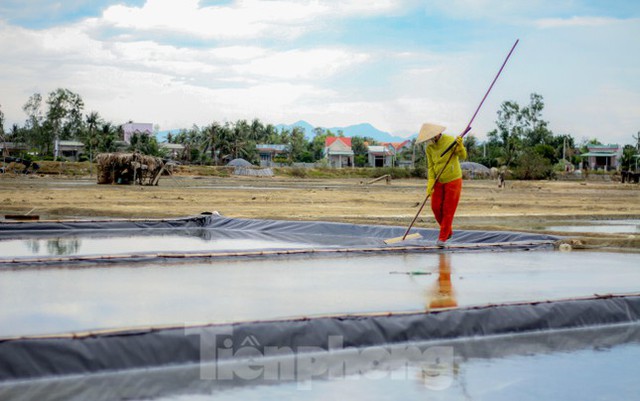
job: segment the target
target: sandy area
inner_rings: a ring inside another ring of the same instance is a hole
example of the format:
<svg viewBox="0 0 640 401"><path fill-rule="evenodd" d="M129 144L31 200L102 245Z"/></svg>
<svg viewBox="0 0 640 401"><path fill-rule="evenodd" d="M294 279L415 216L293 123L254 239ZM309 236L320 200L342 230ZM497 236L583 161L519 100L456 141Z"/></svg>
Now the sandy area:
<svg viewBox="0 0 640 401"><path fill-rule="evenodd" d="M26 176L5 174L0 176L0 196L2 215L13 214L38 215L41 219L102 218L152 218L188 216L206 211L217 211L229 217L294 220L314 220L407 226L415 215L425 195L425 181L416 179L393 180L388 184L383 181L368 185L366 179L300 179L281 177L261 178L239 177L235 178L179 176L163 177L158 186L97 185L93 177L71 178L63 176ZM591 219L640 219L640 185L598 181L510 181L505 189L498 189L495 180L465 180L462 197L453 229L506 230L549 232L545 225L551 222ZM577 237L588 247L622 248L627 250L640 249L640 235L571 233L571 237ZM417 223L419 227L436 227L428 204Z"/></svg>

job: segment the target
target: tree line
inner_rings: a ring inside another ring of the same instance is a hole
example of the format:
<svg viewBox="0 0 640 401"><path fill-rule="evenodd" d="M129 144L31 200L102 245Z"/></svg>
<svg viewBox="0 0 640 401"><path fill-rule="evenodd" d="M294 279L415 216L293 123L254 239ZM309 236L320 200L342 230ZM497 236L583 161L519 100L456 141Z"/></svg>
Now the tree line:
<svg viewBox="0 0 640 401"><path fill-rule="evenodd" d="M505 167L513 171L516 178L535 179L551 177L565 160L574 165L580 162L579 154L587 151L586 145L601 144L596 138L578 145L570 134L555 135L549 128L549 123L543 119L544 101L541 95L532 93L528 105L522 106L513 101L504 101L497 112L496 128L487 133L487 140L482 144L471 134L464 137L470 160L491 167ZM22 108L26 115L25 123L21 126L15 124L6 132L4 126L4 115L0 106L0 141L23 144L26 149L22 158L53 159L53 145L56 140L78 140L88 148L87 157L102 152L115 152L122 146L123 126L104 120L96 110L84 115L84 103L81 96L67 89L58 88L48 94L46 100L38 93L32 94ZM232 159L243 158L255 164L259 163L258 144L285 144L288 151L276 161L286 164L298 162L313 163L323 159L323 153L326 137L345 135L340 131L334 132L319 127L315 128L313 138L308 141L302 128L280 129L255 119L221 123L216 121L204 127L194 126L167 135L167 142L182 145L183 149L177 156L181 162L197 164L222 165ZM134 135L126 150L167 158L167 149L159 144L154 136ZM396 160L412 160L417 176L424 174L426 163L423 147L415 145L415 138L410 149L397 156ZM367 145L377 145L376 141L369 137L353 136L352 143L356 166L365 166L368 160ZM623 169L631 169L640 148L640 138L634 137L638 146L625 145L623 152Z"/></svg>

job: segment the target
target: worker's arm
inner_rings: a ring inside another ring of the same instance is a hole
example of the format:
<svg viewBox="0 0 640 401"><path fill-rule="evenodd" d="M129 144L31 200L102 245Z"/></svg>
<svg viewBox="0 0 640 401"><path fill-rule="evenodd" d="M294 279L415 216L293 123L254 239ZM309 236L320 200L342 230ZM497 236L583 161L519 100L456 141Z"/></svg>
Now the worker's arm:
<svg viewBox="0 0 640 401"><path fill-rule="evenodd" d="M456 141L457 145L455 151L459 159L466 159L467 157L467 151L463 143L463 138L460 136L458 136L455 141Z"/></svg>
<svg viewBox="0 0 640 401"><path fill-rule="evenodd" d="M430 152L429 146L426 150L427 164L427 170L428 178L426 192L428 197L433 193L433 189L435 185L435 180L436 176L434 159L435 155L434 152Z"/></svg>

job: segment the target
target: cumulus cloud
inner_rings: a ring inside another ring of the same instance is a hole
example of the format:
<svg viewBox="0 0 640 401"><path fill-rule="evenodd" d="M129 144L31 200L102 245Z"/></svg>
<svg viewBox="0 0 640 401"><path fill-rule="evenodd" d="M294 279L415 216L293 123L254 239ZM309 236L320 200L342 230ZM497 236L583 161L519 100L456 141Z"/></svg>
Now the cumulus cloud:
<svg viewBox="0 0 640 401"><path fill-rule="evenodd" d="M152 122L164 129L182 128L219 120L257 117L272 123L291 122L303 119L320 126L344 126L367 121L389 132L415 132L423 121L440 122L456 133L464 128L514 39L507 36L523 33L521 43L474 124L481 136L494 127L495 113L504 99L527 103L530 92L542 93L546 102L545 116L555 126L580 138L583 128L616 125L619 133L638 125L637 110L639 87L637 39L640 27L637 19L617 19L606 12L587 14L574 1L424 0L337 1L321 0L243 0L224 2L150 0L136 2L112 2L84 18L34 29L14 23L10 19L0 20L0 80L2 109L9 123L25 121L21 107L34 92L45 94L61 86L82 95L88 110L98 110L105 119L118 123L129 120ZM596 82L609 90L596 93L586 92ZM17 2L9 0L16 13L24 13ZM438 31L445 25L453 35L443 35ZM607 107L598 108L604 98Z"/></svg>
<svg viewBox="0 0 640 401"><path fill-rule="evenodd" d="M237 72L243 75L248 74L254 76L259 75L290 80L305 79L317 80L328 77L340 71L351 67L367 60L368 56L363 53L354 53L346 50L333 48L319 48L306 50L298 49L282 52L272 52L260 57L256 57L247 63L237 67Z"/></svg>
<svg viewBox="0 0 640 401"><path fill-rule="evenodd" d="M83 96L87 105L104 113L106 118L151 120L164 123L166 128L174 128L181 123L189 125L211 119L213 109L221 119L250 114L267 116L284 114L280 110L295 111L294 104L302 104L318 97L332 96L334 92L318 86L317 82L350 69L367 60L368 55L345 48L320 46L304 48L271 48L258 45L237 44L189 47L157 42L149 39L133 40L120 37L103 39L95 33L109 23L108 19L89 18L77 23L41 30L31 30L0 23L0 50L5 56L4 60L14 79L22 75L23 80L36 83L27 89L7 84L4 96L12 96L13 115L33 92L46 93L58 87L70 88ZM117 9L151 13L149 18L144 14L135 15L151 27L161 28L162 22L153 17L154 7L160 7L162 2L151 1L139 9L122 6L111 7ZM166 120L167 111L176 106L175 99L181 99L178 109L181 116ZM184 16L188 18L191 12L197 10L197 1L185 2ZM112 100L109 104L92 103L90 99ZM176 29L183 22L162 29ZM252 10L253 16L263 18L258 11ZM250 7L244 1L240 8ZM274 24L277 18L268 17ZM133 117L131 110L137 110Z"/></svg>
<svg viewBox="0 0 640 401"><path fill-rule="evenodd" d="M225 5L201 7L198 0L183 0L179 2L171 0L148 0L143 7L131 7L123 5L115 5L106 9L103 14L103 21L118 28L146 31L151 30L171 31L203 38L220 40L262 38L271 37L292 39L312 30L325 26L328 21L343 18L387 13L397 9L402 2L395 2L391 0L383 0L364 2L354 0L336 1L316 1L306 0L302 1L284 0L267 1L253 0L240 0Z"/></svg>

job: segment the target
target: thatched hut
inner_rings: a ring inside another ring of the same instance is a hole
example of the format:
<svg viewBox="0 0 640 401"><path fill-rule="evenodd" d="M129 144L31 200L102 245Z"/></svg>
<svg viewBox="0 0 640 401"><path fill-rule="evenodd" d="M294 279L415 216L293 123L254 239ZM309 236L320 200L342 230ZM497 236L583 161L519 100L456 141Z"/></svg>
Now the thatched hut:
<svg viewBox="0 0 640 401"><path fill-rule="evenodd" d="M157 185L158 180L164 168L165 164L161 158L145 155L136 152L132 153L102 153L97 155L95 159L98 165L97 184L129 184L136 183L140 185Z"/></svg>

